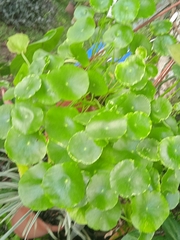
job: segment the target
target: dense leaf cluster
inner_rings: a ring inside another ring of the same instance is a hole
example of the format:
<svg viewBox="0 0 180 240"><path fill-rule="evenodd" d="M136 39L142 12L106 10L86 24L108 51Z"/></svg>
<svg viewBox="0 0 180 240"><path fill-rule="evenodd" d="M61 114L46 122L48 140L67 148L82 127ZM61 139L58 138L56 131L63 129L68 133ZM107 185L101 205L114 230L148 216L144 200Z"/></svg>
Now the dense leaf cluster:
<svg viewBox="0 0 180 240"><path fill-rule="evenodd" d="M14 26L17 30L24 28L22 27L31 28L36 28L36 29L44 31L48 29L53 26L54 20L54 16L56 12L55 6L51 0L4 0L0 1L0 20L9 25L10 25Z"/></svg>

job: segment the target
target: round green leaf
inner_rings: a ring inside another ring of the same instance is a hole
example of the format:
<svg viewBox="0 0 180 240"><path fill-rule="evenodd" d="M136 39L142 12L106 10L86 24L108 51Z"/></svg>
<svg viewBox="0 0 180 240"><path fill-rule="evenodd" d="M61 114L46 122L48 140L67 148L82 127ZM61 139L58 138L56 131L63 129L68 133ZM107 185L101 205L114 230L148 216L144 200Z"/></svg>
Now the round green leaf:
<svg viewBox="0 0 180 240"><path fill-rule="evenodd" d="M118 196L111 188L109 178L109 172L103 171L105 172L100 172L94 175L91 179L87 187L87 199L88 201L92 206L101 210L107 210L111 209L116 205L118 200Z"/></svg>
<svg viewBox="0 0 180 240"><path fill-rule="evenodd" d="M95 95L96 96L105 95L107 93L108 89L107 85L106 84L105 80L102 74L95 70L91 69L88 71L89 81L89 91Z"/></svg>
<svg viewBox="0 0 180 240"><path fill-rule="evenodd" d="M86 127L86 131L88 134L90 136L95 139L116 139L121 137L126 132L127 126L126 118L124 117L122 117L122 115L115 111L103 111L94 116L87 125Z"/></svg>
<svg viewBox="0 0 180 240"><path fill-rule="evenodd" d="M54 70L50 72L47 76L47 81L51 88L59 97L60 98L64 100L76 100L81 98L87 91L89 86L89 82L88 75L86 71L73 65L67 64L68 65L64 65L58 70Z"/></svg>
<svg viewBox="0 0 180 240"><path fill-rule="evenodd" d="M70 47L70 49L73 55L76 59L83 67L87 67L89 63L89 61L88 56L86 51L83 47L81 43L74 43L76 44L72 44Z"/></svg>
<svg viewBox="0 0 180 240"><path fill-rule="evenodd" d="M9 130L10 130L11 126L11 112L13 105L9 104L5 104L5 105L0 106L0 139L5 139Z"/></svg>
<svg viewBox="0 0 180 240"><path fill-rule="evenodd" d="M23 103L19 103L15 104L15 106L12 111L12 125L19 131L24 134L29 134L38 131L38 130L41 126L43 119L43 112L41 108L33 106L33 104L27 103L21 102Z"/></svg>
<svg viewBox="0 0 180 240"><path fill-rule="evenodd" d="M172 111L172 106L168 99L159 97L159 98L156 99L152 101L151 108L152 109L151 114L151 119L154 120L152 121L157 123L168 118Z"/></svg>
<svg viewBox="0 0 180 240"><path fill-rule="evenodd" d="M94 15L94 10L92 8L85 6L80 5L76 7L74 13L74 18L77 19L84 17L93 17Z"/></svg>
<svg viewBox="0 0 180 240"><path fill-rule="evenodd" d="M170 192L171 193L175 193L178 189L179 185L179 181L174 170L169 169L163 176L161 182L161 191L164 193Z"/></svg>
<svg viewBox="0 0 180 240"><path fill-rule="evenodd" d="M167 19L163 20L159 20L152 22L150 26L151 30L154 35L161 35L168 34L170 31L172 27L172 23L168 20Z"/></svg>
<svg viewBox="0 0 180 240"><path fill-rule="evenodd" d="M117 110L121 113L125 115L126 114L129 112L131 112L140 111L145 113L148 115L150 115L151 109L150 102L148 98L147 98L143 95L137 95L131 92L126 92L116 99L113 100L113 98L111 101L113 105L117 105Z"/></svg>
<svg viewBox="0 0 180 240"><path fill-rule="evenodd" d="M84 17L77 19L77 20L74 25L70 27L67 33L67 37L71 44L72 43L76 43L83 42L87 40L94 34L95 28L95 23L93 18L91 17Z"/></svg>
<svg viewBox="0 0 180 240"><path fill-rule="evenodd" d="M50 140L49 141L47 147L47 152L50 159L50 160L56 164L61 163L67 162L68 161L72 161L67 152L66 148L64 148L55 142L54 142Z"/></svg>
<svg viewBox="0 0 180 240"><path fill-rule="evenodd" d="M47 209L52 207L52 205L47 197L44 193L44 189L42 187L42 182L44 175L50 166L50 165L46 163L42 163L34 166L24 173L19 182L18 191L21 200L24 206L25 205L34 210L41 211L47 210Z"/></svg>
<svg viewBox="0 0 180 240"><path fill-rule="evenodd" d="M129 23L135 20L136 17L138 13L140 6L140 2L137 0L128 0L124 1L118 1L113 5L112 10L112 14L117 22L124 23Z"/></svg>
<svg viewBox="0 0 180 240"><path fill-rule="evenodd" d="M41 78L40 80L39 76L35 75L31 74L33 75L26 76L22 81L17 84L14 91L15 97L23 99L28 99L30 98L40 89L41 85Z"/></svg>
<svg viewBox="0 0 180 240"><path fill-rule="evenodd" d="M47 75L41 75L41 86L39 90L37 91L33 97L36 101L41 103L45 105L51 105L57 103L59 100L60 102L60 97L58 95L54 90L53 86L49 82L47 78Z"/></svg>
<svg viewBox="0 0 180 240"><path fill-rule="evenodd" d="M130 44L130 48L131 52L135 53L136 49L140 46L144 47L147 51L148 54L152 53L151 52L152 45L147 37L143 34L138 32L139 33L135 33L134 36L134 37L131 43Z"/></svg>
<svg viewBox="0 0 180 240"><path fill-rule="evenodd" d="M19 132L13 128L12 127L8 133L5 143L5 148L7 153L11 160L17 163L18 164L27 165L31 165L38 162L42 160L46 153L46 145L44 136L37 134L25 135Z"/></svg>
<svg viewBox="0 0 180 240"><path fill-rule="evenodd" d="M48 135L49 139L53 140L63 147L66 147L71 137L77 132L82 130L83 128L80 124L76 123L73 119L78 113L76 109L67 107L51 107L46 114L45 119L45 129Z"/></svg>
<svg viewBox="0 0 180 240"><path fill-rule="evenodd" d="M151 121L147 114L146 114L142 112L133 112L135 113L131 113L127 114L127 136L134 140L139 139L144 139L150 133L152 125Z"/></svg>
<svg viewBox="0 0 180 240"><path fill-rule="evenodd" d="M134 35L133 31L131 27L127 25L116 24L112 26L104 33L103 38L103 40L106 44L111 45L113 44L115 48L116 47L118 49L124 48L128 46L132 40Z"/></svg>
<svg viewBox="0 0 180 240"><path fill-rule="evenodd" d="M136 89L134 90L136 94L140 94L145 95L148 99L153 100L156 92L156 89L152 82L153 81L147 81L145 86L140 90ZM135 86L134 84L133 88Z"/></svg>
<svg viewBox="0 0 180 240"><path fill-rule="evenodd" d="M24 53L25 53L30 40L29 40L28 36L22 33L18 33L8 38L7 46L10 52L19 54Z"/></svg>
<svg viewBox="0 0 180 240"><path fill-rule="evenodd" d="M88 207L88 205L85 205L85 206L78 208L80 207L76 207L71 209L67 208L69 209L67 211L73 221L74 221L78 224L83 225L87 225L87 222L85 218L85 213Z"/></svg>
<svg viewBox="0 0 180 240"><path fill-rule="evenodd" d="M113 189L119 195L125 198L126 198L143 193L144 191L148 189L150 182L150 177L148 171L139 167L135 167L133 161L134 160L123 160L115 166L110 175L110 182Z"/></svg>
<svg viewBox="0 0 180 240"><path fill-rule="evenodd" d="M160 55L169 56L169 52L168 48L172 45L176 43L176 40L174 36L168 35L162 35L164 36L160 36L156 37L156 38L153 44L154 51Z"/></svg>
<svg viewBox="0 0 180 240"><path fill-rule="evenodd" d="M156 11L156 7L155 2L154 0L140 0L140 8L138 14L138 18L145 18L149 17Z"/></svg>
<svg viewBox="0 0 180 240"><path fill-rule="evenodd" d="M146 192L144 193L139 195L132 198L131 205L132 212L131 219L133 224L140 232L149 233L156 231L162 224L165 221L169 214L169 209L168 204L164 197L158 192Z"/></svg>
<svg viewBox="0 0 180 240"><path fill-rule="evenodd" d="M159 141L160 141L165 138L170 136L174 136L174 135L170 128L169 127L161 126L153 126L151 132L149 136L150 138L154 138Z"/></svg>
<svg viewBox="0 0 180 240"><path fill-rule="evenodd" d="M113 228L117 225L117 223L120 218L121 212L121 208L119 202L115 207L109 210L105 211L95 208L91 208L87 209L86 214L85 216L89 227L90 227L95 230L107 231Z"/></svg>
<svg viewBox="0 0 180 240"><path fill-rule="evenodd" d="M85 186L82 175L79 168L78 167L75 163L71 162L61 164L57 164L50 168L46 173L43 180L43 187L45 191L45 193L52 203L54 205L61 208L68 208L74 207L84 198L85 194Z"/></svg>
<svg viewBox="0 0 180 240"><path fill-rule="evenodd" d="M159 161L159 155L158 150L159 142L156 140L152 138L148 138L144 139L138 144L137 149L138 154L142 157L147 159L151 161Z"/></svg>
<svg viewBox="0 0 180 240"><path fill-rule="evenodd" d="M91 164L98 160L98 159L102 153L102 151L103 149L99 146L84 132L77 132L70 140L68 146L68 153L73 160L84 164Z"/></svg>
<svg viewBox="0 0 180 240"><path fill-rule="evenodd" d="M143 60L137 56L135 55L128 57L125 62L120 63L116 66L115 73L116 77L119 81L121 83L126 86L132 86L137 83L141 81L142 77L144 76L145 70L145 65Z"/></svg>
<svg viewBox="0 0 180 240"><path fill-rule="evenodd" d="M180 140L180 136L175 136L171 137L168 137L163 139L160 144L160 150L159 148L161 160L164 165L169 168L173 169L180 168L180 150L179 146Z"/></svg>
<svg viewBox="0 0 180 240"><path fill-rule="evenodd" d="M90 5L98 12L104 12L108 10L109 10L109 9L113 2L113 0L105 0L101 1L97 0L90 0Z"/></svg>

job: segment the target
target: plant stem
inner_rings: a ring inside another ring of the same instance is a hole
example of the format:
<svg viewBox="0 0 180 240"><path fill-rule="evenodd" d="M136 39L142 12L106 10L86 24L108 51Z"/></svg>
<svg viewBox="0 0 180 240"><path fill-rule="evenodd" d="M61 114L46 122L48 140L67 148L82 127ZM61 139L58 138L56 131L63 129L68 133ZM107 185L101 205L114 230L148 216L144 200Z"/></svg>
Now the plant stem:
<svg viewBox="0 0 180 240"><path fill-rule="evenodd" d="M22 51L21 55L25 62L27 63L28 67L30 66L30 62L29 61L23 52Z"/></svg>

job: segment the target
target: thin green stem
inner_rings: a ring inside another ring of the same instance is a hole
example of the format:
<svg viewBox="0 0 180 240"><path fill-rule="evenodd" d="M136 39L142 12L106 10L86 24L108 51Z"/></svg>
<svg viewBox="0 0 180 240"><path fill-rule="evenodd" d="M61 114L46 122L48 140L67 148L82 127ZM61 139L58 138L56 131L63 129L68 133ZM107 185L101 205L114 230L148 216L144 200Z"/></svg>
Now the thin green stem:
<svg viewBox="0 0 180 240"><path fill-rule="evenodd" d="M28 66L29 67L30 66L30 62L29 61L23 52L22 51L21 55L24 60Z"/></svg>

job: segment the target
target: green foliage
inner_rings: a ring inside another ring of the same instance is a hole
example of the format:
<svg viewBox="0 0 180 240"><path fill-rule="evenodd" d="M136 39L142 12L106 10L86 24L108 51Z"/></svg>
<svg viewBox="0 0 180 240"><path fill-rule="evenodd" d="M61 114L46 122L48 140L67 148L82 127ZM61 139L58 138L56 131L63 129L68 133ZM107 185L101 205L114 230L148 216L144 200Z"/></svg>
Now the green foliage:
<svg viewBox="0 0 180 240"><path fill-rule="evenodd" d="M143 33L133 33L133 22L139 18L145 18L154 13L155 5L153 1L139 1L129 0L124 3L119 1L112 8L112 20L106 17L111 1L103 1L91 0L89 9L79 7L76 11L77 21L67 32L67 39L63 42L59 42L62 32L62 28L52 29L40 40L27 46L27 36L21 35L22 44L20 48L16 35L10 39L9 49L17 54L11 65L11 70L14 77L13 83L9 86L2 82L11 93L6 96L13 103L9 105L3 104L0 108L0 138L5 140L5 148L8 155L17 166L21 164L28 168L19 181L19 195L23 204L34 210L45 210L53 206L65 209L78 224L86 224L96 230L108 231L115 227L119 219L127 221L130 227L137 229L137 234L129 234L123 239L152 239L155 231L165 222L171 210L177 206L179 199L178 189L180 181L179 174L180 163L179 136L179 124L173 115L177 115L178 101L174 107L171 101L163 97L155 98L156 89L151 79L157 75L156 61L152 61L154 55L170 55L166 47L175 43L175 38L168 33L171 26L167 20L151 24L150 29L155 37L154 44ZM132 54L123 62L118 61L129 46ZM95 48L90 59L87 58L86 47L93 43ZM101 20L95 24L94 17L94 10L102 14ZM104 48L96 53L97 43L104 42ZM125 16L118 14L126 8L133 10ZM47 155L47 163L41 160ZM161 32L158 25L162 26Z"/></svg>
<svg viewBox="0 0 180 240"><path fill-rule="evenodd" d="M16 27L16 29L29 28L35 28L39 30L44 31L49 28L53 26L54 22L54 17L56 13L56 11L55 4L50 0L40 0L36 1L24 0L2 0L0 3L0 20L4 22L9 25Z"/></svg>

